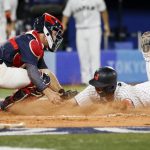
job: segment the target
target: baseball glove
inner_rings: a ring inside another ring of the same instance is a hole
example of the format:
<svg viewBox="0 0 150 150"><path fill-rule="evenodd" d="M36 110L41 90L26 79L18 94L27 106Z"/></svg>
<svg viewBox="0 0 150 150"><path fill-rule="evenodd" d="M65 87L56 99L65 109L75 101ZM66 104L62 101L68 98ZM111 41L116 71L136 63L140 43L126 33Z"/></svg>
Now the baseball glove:
<svg viewBox="0 0 150 150"><path fill-rule="evenodd" d="M148 32L144 32L141 37L141 47L144 53L146 53L150 51L150 31L146 31Z"/></svg>
<svg viewBox="0 0 150 150"><path fill-rule="evenodd" d="M60 91L59 89L60 96L62 99L67 100L72 98L78 94L78 91L74 90L75 91L70 90L64 91L66 90L62 89Z"/></svg>

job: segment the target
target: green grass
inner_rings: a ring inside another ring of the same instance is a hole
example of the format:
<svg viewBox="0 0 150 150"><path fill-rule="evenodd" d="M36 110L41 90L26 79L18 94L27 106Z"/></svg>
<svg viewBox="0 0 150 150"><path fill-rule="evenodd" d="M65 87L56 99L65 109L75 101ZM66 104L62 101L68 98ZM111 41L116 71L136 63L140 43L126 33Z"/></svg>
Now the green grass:
<svg viewBox="0 0 150 150"><path fill-rule="evenodd" d="M74 85L65 85L63 86L65 90L75 90L80 91L84 89L85 87L86 86ZM14 90L6 89L0 89L0 98L3 98L7 96L12 94Z"/></svg>
<svg viewBox="0 0 150 150"><path fill-rule="evenodd" d="M150 144L149 140L150 136L150 134L75 134L73 135L51 135L31 136L6 136L0 137L0 146L24 147L29 147L44 148L60 150L149 150Z"/></svg>
<svg viewBox="0 0 150 150"><path fill-rule="evenodd" d="M0 89L0 98L7 97L5 96L11 95L14 90L4 89Z"/></svg>

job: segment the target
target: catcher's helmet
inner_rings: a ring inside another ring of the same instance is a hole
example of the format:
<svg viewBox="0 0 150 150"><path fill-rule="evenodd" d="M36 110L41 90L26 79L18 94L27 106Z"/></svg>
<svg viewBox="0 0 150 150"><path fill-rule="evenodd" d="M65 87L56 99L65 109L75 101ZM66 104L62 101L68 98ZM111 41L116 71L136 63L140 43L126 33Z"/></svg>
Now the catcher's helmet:
<svg viewBox="0 0 150 150"><path fill-rule="evenodd" d="M51 15L47 13L44 13L43 15L35 19L34 23L33 27L34 25L34 30L35 30L39 33L44 33L48 42L49 48L47 49L53 52L56 51L59 46L61 43L63 39L62 36L63 31L63 27L61 23L58 19ZM55 35L53 35L53 32L55 32Z"/></svg>
<svg viewBox="0 0 150 150"><path fill-rule="evenodd" d="M101 67L103 68L99 68L98 71L97 69L94 75L94 78L89 81L89 84L95 87L98 93L102 95L102 96L106 96L106 94L109 94L114 93L115 90L117 85L117 72L111 67ZM99 90L97 89L100 89L100 92L98 92Z"/></svg>

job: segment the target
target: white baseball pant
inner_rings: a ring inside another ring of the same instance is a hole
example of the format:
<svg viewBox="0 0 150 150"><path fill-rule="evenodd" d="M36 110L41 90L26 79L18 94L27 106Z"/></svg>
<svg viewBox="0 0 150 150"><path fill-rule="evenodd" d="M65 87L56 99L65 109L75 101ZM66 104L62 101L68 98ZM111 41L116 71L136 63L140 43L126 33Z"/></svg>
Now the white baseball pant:
<svg viewBox="0 0 150 150"><path fill-rule="evenodd" d="M146 70L148 79L150 82L150 61L146 61Z"/></svg>
<svg viewBox="0 0 150 150"><path fill-rule="evenodd" d="M77 29L77 37L76 35L77 48L79 56L81 72L81 79L82 83L84 83L88 84L88 81L92 78L94 73L96 69L100 67L100 54L101 36L101 30L99 26L98 27L92 28L81 29Z"/></svg>
<svg viewBox="0 0 150 150"><path fill-rule="evenodd" d="M1 22L0 27L0 44L4 43L4 41L5 43L7 39L6 28L6 23Z"/></svg>
<svg viewBox="0 0 150 150"><path fill-rule="evenodd" d="M30 84L31 82L26 70L26 69L21 68L9 67L6 66L4 62L3 64L0 64L0 88L4 88L17 89L22 88Z"/></svg>

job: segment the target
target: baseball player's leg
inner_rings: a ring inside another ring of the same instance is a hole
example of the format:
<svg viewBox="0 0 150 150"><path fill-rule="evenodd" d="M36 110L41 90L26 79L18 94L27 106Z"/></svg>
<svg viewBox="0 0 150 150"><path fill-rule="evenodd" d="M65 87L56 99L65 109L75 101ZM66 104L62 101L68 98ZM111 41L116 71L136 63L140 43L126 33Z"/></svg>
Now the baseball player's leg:
<svg viewBox="0 0 150 150"><path fill-rule="evenodd" d="M9 67L7 67L4 63L0 65L0 87L2 88L6 88L17 89L22 88L30 84L30 82L31 82L29 78L26 70L21 68Z"/></svg>
<svg viewBox="0 0 150 150"><path fill-rule="evenodd" d="M0 44L6 41L7 39L6 28L6 24L5 23L1 23L0 28Z"/></svg>
<svg viewBox="0 0 150 150"><path fill-rule="evenodd" d="M100 27L96 27L98 28L93 28L88 31L90 31L89 34L90 32L89 39L89 51L91 58L90 56L91 64L90 68L91 70L91 78L92 78L94 73L96 69L100 67L100 53L101 37L101 32Z"/></svg>
<svg viewBox="0 0 150 150"><path fill-rule="evenodd" d="M18 4L18 0L12 0L10 1L11 5L11 14L12 24L12 28L9 38L16 36L16 27L15 26L17 17L16 19L16 13Z"/></svg>
<svg viewBox="0 0 150 150"><path fill-rule="evenodd" d="M150 82L150 61L146 61L146 70L148 79Z"/></svg>
<svg viewBox="0 0 150 150"><path fill-rule="evenodd" d="M88 82L90 78L90 55L88 49L88 40L86 39L86 35L87 33L85 29L77 29L77 34L76 38L77 46L78 54L80 62L81 78L81 82L87 84L88 84Z"/></svg>
<svg viewBox="0 0 150 150"><path fill-rule="evenodd" d="M18 4L18 0L12 0L10 1L11 5L11 17L12 21L16 21L16 13Z"/></svg>

